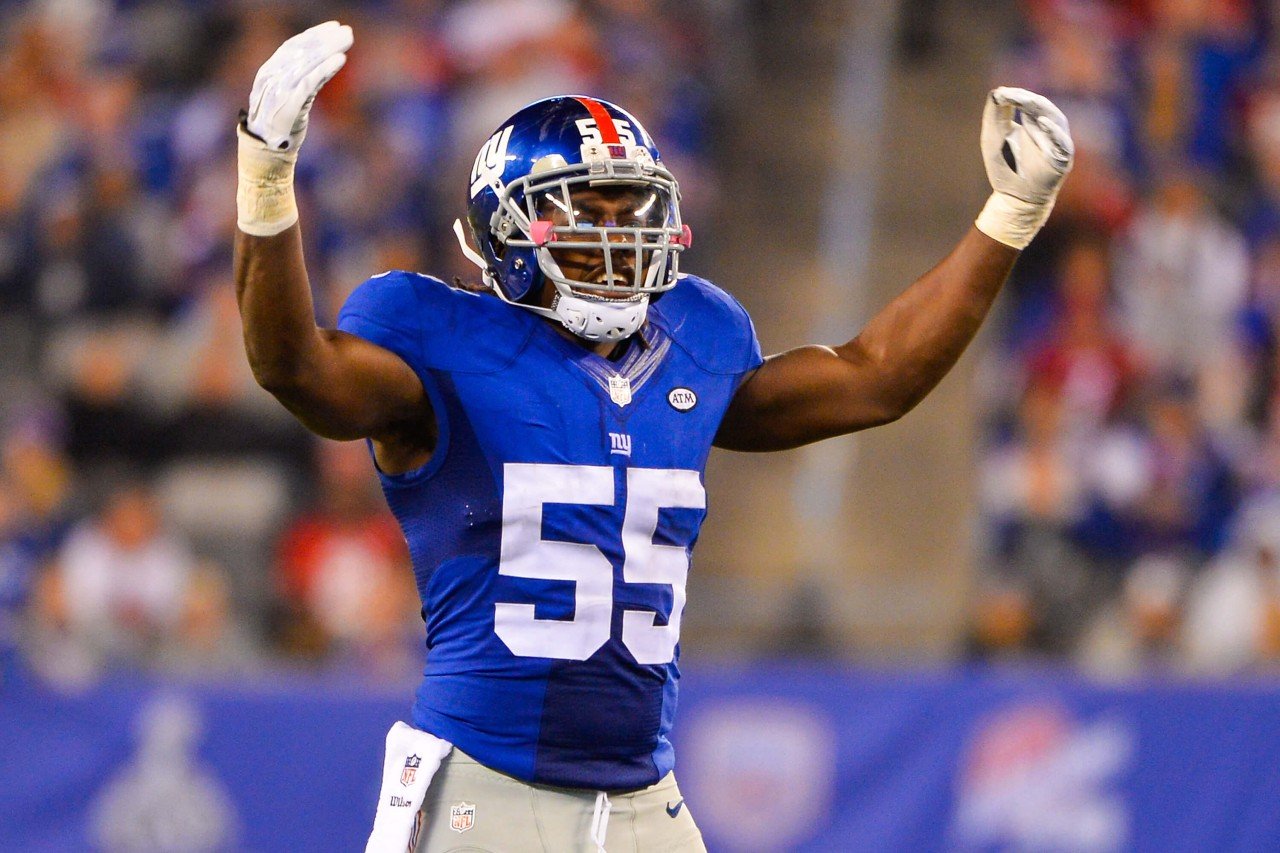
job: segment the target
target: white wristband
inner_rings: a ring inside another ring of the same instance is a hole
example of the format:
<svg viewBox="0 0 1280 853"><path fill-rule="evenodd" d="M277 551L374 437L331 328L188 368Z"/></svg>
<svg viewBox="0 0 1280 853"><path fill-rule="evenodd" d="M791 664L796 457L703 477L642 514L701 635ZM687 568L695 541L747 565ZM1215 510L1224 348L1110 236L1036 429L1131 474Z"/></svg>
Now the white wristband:
<svg viewBox="0 0 1280 853"><path fill-rule="evenodd" d="M996 192L991 195L975 223L976 227L985 234L999 242L1021 251L1031 242L1048 218L1054 206L1053 199L1046 204L1028 202L1002 192Z"/></svg>
<svg viewBox="0 0 1280 853"><path fill-rule="evenodd" d="M241 124L237 127L238 149L237 223L240 230L252 236L267 237L279 234L299 220L293 186L294 169L297 158L297 149L285 152L276 151L248 133Z"/></svg>

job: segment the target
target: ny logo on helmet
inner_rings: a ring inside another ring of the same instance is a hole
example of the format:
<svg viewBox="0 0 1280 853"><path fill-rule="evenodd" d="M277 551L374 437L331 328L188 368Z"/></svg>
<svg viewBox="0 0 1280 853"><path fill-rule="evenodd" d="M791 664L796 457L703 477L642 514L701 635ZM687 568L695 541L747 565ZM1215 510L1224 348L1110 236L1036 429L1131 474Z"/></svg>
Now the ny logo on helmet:
<svg viewBox="0 0 1280 853"><path fill-rule="evenodd" d="M473 200L483 189L500 181L507 164L507 151L514 125L509 125L493 135L480 150L474 163L471 175L471 196Z"/></svg>

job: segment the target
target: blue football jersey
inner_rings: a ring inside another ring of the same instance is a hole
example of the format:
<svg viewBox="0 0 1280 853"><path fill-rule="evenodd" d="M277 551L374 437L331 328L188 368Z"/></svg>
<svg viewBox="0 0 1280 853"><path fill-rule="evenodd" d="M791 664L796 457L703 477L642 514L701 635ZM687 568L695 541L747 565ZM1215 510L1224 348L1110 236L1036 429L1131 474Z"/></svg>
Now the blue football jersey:
<svg viewBox="0 0 1280 853"><path fill-rule="evenodd" d="M439 422L438 446L426 466L402 475L379 474L386 497L408 540L426 625L427 660L412 712L412 724L453 743L485 765L529 782L606 790L639 788L656 782L675 765L668 737L676 707L680 626L690 554L707 510L702 476L714 436L736 387L762 360L752 323L736 300L704 280L687 275L650 307L648 323L617 360L606 359L567 339L539 316L491 297L455 289L432 277L396 271L370 279L354 292L339 315L338 328L396 352L420 376Z"/></svg>

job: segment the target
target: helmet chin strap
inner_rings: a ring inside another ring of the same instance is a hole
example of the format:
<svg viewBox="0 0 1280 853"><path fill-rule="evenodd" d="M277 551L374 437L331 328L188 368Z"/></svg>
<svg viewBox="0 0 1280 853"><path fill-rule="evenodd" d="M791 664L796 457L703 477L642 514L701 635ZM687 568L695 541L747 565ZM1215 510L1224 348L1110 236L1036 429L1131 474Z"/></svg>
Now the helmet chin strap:
<svg viewBox="0 0 1280 853"><path fill-rule="evenodd" d="M501 288L497 287L488 265L482 255L468 244L463 227L460 219L455 219L453 229L463 254L468 260L481 269L483 282L488 287L496 291L501 295Z"/></svg>
<svg viewBox="0 0 1280 853"><path fill-rule="evenodd" d="M510 300L493 279L493 275L482 255L468 244L461 220L455 220L453 229L465 257L481 269L485 284L506 302L558 322L575 335L591 342L611 342L625 339L640 329L647 315L649 296L645 293L627 300L600 299L578 295L544 276L544 286L555 286L556 294L550 308ZM559 278L565 277L549 250L544 248L538 251L540 264L551 269Z"/></svg>
<svg viewBox="0 0 1280 853"><path fill-rule="evenodd" d="M577 294L556 280L566 278L549 250L541 247L538 251L539 262L544 271L546 283L555 287L556 293L550 309L528 306L537 313L557 319L568 331L591 342L610 342L623 340L638 331L646 318L649 299L648 294L642 294L625 300L590 297Z"/></svg>
<svg viewBox="0 0 1280 853"><path fill-rule="evenodd" d="M550 310L534 308L538 313L556 317L572 334L593 342L611 342L623 340L638 331L646 318L649 298L647 294L626 301L589 298L557 291Z"/></svg>

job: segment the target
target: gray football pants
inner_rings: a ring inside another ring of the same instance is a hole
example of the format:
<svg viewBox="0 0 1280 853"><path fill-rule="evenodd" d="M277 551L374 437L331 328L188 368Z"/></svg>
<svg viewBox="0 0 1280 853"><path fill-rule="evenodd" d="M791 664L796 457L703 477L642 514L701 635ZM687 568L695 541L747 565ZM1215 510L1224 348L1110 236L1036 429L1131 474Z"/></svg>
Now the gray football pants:
<svg viewBox="0 0 1280 853"><path fill-rule="evenodd" d="M428 788L418 818L415 853L445 853L449 851L481 851L485 853L598 853L592 833L601 818L602 804L597 792L530 784L489 769L455 748L444 760ZM656 853L670 851L706 853L702 838L671 773L653 785L635 792L609 796L604 841L606 853Z"/></svg>

